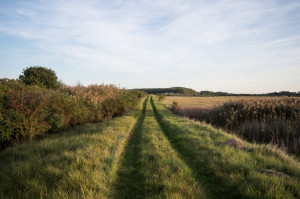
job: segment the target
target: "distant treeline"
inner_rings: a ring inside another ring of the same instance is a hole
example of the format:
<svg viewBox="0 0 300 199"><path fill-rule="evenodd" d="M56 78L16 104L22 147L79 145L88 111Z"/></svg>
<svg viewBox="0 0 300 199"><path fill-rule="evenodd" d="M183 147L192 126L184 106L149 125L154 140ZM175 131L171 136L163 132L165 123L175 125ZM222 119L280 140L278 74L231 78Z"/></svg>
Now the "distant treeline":
<svg viewBox="0 0 300 199"><path fill-rule="evenodd" d="M261 94L237 94L224 92L220 92L204 91L200 91L198 94L198 96L295 96L300 96L300 92L292 92L286 91L276 92Z"/></svg>
<svg viewBox="0 0 300 199"><path fill-rule="evenodd" d="M143 91L149 94L156 94L173 95L178 95L191 96L195 96L199 95L199 93L192 89L183 87L173 87L169 88L149 88L137 89L133 89L136 90Z"/></svg>
<svg viewBox="0 0 300 199"><path fill-rule="evenodd" d="M203 91L198 92L190 88L180 87L173 87L169 88L149 88L133 89L143 91L149 94L161 94L169 96L175 96L179 95L186 96L201 96L205 97L216 96L295 96L293 97L298 96L300 97L300 92L291 92L287 91L275 92L263 94L238 94L223 92Z"/></svg>

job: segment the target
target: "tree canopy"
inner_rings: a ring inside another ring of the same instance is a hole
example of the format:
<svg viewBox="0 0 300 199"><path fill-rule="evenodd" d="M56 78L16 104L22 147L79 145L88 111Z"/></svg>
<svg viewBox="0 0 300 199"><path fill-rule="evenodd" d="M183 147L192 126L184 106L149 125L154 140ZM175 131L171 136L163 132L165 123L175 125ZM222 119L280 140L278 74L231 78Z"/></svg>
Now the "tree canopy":
<svg viewBox="0 0 300 199"><path fill-rule="evenodd" d="M29 67L23 70L23 74L19 76L19 80L26 84L27 85L36 85L47 88L55 89L59 87L58 79L55 72L52 70L44 67L38 66L31 66L33 67Z"/></svg>

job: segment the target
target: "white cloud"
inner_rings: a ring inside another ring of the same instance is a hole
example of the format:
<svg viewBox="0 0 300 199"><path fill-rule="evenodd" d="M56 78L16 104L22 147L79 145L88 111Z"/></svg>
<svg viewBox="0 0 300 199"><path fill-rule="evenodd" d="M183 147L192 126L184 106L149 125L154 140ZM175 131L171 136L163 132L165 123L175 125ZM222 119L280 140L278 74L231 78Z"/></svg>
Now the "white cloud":
<svg viewBox="0 0 300 199"><path fill-rule="evenodd" d="M273 1L234 1L230 0L214 1L165 1L152 1L148 0L134 1L82 1L78 0L68 1L62 0L58 1L44 1L24 2L1 11L9 20L1 20L0 33L30 40L35 46L43 51L65 57L70 65L85 68L96 73L105 70L112 72L121 72L129 78L122 77L129 87L135 87L132 77L141 76L151 80L150 76L156 76L162 79L167 77L172 84L180 85L180 81L193 84L189 86L199 90L206 90L201 84L205 85L214 90L219 90L219 81L202 82L210 80L206 77L218 78L229 91L233 91L242 86L239 76L247 78L251 76L255 77L259 72L263 76L273 72L268 70L274 66L279 70L274 75L273 81L275 86L280 70L284 70L288 74L300 68L298 59L300 39L299 28L294 28L292 33L285 29L290 27L289 22L300 24L299 14L290 19L289 14L299 10L300 4L296 1L280 5ZM151 87L151 82L141 82L141 86ZM225 77L229 75L233 79L229 81ZM295 91L296 86L287 88ZM260 85L252 84L259 89ZM87 63L83 67L82 63Z"/></svg>

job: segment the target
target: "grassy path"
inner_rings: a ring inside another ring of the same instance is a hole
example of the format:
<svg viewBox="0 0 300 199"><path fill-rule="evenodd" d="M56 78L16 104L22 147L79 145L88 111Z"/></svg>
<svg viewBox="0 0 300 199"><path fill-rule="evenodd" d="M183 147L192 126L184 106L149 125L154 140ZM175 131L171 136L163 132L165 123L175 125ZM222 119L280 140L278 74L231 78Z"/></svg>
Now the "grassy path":
<svg viewBox="0 0 300 199"><path fill-rule="evenodd" d="M205 194L195 179L194 174L184 163L179 157L176 151L172 149L170 144L156 120L149 101L146 105L146 110L137 125L127 147L123 162L120 166L118 174L119 176L116 186L116 193L115 198L206 198Z"/></svg>
<svg viewBox="0 0 300 199"><path fill-rule="evenodd" d="M211 198L300 198L300 170L299 163L290 157L263 145L252 145L247 143L249 150L238 150L222 144L232 136L205 125L175 116L161 104L154 101L152 97L141 102L137 109L117 118L97 124L88 124L74 128L62 133L7 149L0 152L0 198L146 198L198 198L202 199ZM258 172L258 169L271 169L288 174L290 178L282 178Z"/></svg>

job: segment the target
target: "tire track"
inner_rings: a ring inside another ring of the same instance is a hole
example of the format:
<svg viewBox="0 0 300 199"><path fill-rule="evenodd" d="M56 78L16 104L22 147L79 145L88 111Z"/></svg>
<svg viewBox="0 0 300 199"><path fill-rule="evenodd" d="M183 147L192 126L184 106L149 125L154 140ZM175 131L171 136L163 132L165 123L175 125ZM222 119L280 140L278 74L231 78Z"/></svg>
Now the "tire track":
<svg viewBox="0 0 300 199"><path fill-rule="evenodd" d="M139 118L125 149L124 156L119 167L117 174L117 182L114 184L115 190L114 198L195 198L207 198L204 191L195 178L191 169L182 160L178 154L172 147L168 139L164 134L163 130L155 118L155 114L150 103L150 102L145 101L143 109L143 113Z"/></svg>
<svg viewBox="0 0 300 199"><path fill-rule="evenodd" d="M224 196L218 194L213 191L215 185L211 187L212 184L209 185L211 186L207 186L206 176L204 180L201 175L198 171L198 169L193 161L193 159L191 158L181 150L181 146L175 143L174 142L174 138L171 137L169 132L168 131L168 130L164 125L162 121L162 117L158 112L155 106L152 96L151 95L150 101L154 114L154 116L162 131L165 137L168 139L173 150L175 150L180 158L188 167L193 173L197 181L203 188L207 196L207 198L223 198Z"/></svg>
<svg viewBox="0 0 300 199"><path fill-rule="evenodd" d="M143 179L143 175L140 171L141 167L139 160L141 148L140 143L141 135L142 131L142 127L145 117L146 108L148 97L144 100L141 117L140 115L138 119L129 138L127 145L125 146L125 150L117 172L117 179L114 185L114 189L113 198L142 198L145 191L143 185L144 184Z"/></svg>

